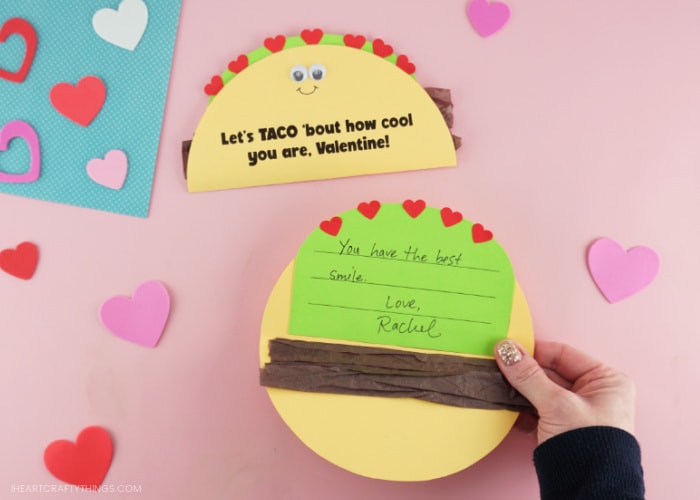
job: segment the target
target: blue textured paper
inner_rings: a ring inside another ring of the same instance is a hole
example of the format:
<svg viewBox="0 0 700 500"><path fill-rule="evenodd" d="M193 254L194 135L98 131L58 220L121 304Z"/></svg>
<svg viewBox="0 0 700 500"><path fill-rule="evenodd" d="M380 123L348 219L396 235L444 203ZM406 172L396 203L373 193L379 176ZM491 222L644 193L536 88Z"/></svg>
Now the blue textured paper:
<svg viewBox="0 0 700 500"><path fill-rule="evenodd" d="M148 24L140 42L133 52L111 44L95 34L92 24L93 13L103 8L117 9L122 0L67 0L0 0L0 26L12 17L21 17L32 24L38 35L37 53L27 78L21 84L0 79L0 127L13 120L23 120L32 125L38 134L41 146L42 170L38 182L24 184L0 183L0 192L147 218L180 7L180 0L144 0L148 8ZM75 85L88 74L98 76L105 83L107 94L103 108L89 126L83 127L58 114L49 100L50 89L58 83L65 82ZM129 169L123 188L115 190L97 184L88 177L85 166L92 158L103 158L111 149L122 149L128 157ZM0 169L13 174L29 170L29 149L22 139L13 139L6 152L0 151ZM0 47L0 67L10 71L18 69L24 53L24 40L13 34Z"/></svg>

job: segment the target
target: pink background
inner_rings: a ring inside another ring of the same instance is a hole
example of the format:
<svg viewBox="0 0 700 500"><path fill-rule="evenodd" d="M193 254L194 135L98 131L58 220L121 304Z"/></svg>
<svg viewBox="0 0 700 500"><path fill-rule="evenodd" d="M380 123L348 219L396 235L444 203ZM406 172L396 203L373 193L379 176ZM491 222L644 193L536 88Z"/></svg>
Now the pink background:
<svg viewBox="0 0 700 500"><path fill-rule="evenodd" d="M184 0L149 218L145 220L1 195L0 249L28 240L38 243L42 255L36 275L27 283L0 272L0 387L4 411L0 420L0 498L36 496L10 494L11 485L59 484L42 466L43 448L57 438L73 439L85 425L103 425L113 436L116 454L104 484L140 486L142 499L232 498L239 499L536 498L538 489L531 461L532 437L513 431L495 451L469 469L442 479L412 485L357 477L319 458L288 430L257 383L258 330L267 295L305 237L319 221L370 199L392 202L421 197L434 206L449 206L490 227L509 253L530 304L538 337L572 343L633 376L638 388L638 427L649 498L692 498L697 452L698 325L688 317L698 306L700 228L697 222L700 188L700 4L696 0L580 2L509 0L513 18L503 31L488 39L478 38L465 17L466 0L432 1L316 0L236 2ZM266 36L315 28L382 38L416 63L419 83L452 88L456 109L455 132L463 137L457 168L188 195L181 172L180 141L190 137L207 103L201 87L233 58L260 45ZM586 246L602 235L615 238L627 247L643 244L655 248L661 256L661 273L649 289L613 306L600 296L585 267ZM146 349L118 339L100 325L97 314L100 303L114 294L130 294L138 283L158 278L170 289L174 308L158 348Z"/></svg>

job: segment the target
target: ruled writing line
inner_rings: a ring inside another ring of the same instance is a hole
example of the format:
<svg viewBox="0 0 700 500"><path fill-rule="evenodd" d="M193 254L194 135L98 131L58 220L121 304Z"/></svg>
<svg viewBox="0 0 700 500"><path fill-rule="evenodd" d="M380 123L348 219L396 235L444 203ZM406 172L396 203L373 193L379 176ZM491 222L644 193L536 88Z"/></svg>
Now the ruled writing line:
<svg viewBox="0 0 700 500"><path fill-rule="evenodd" d="M394 262L425 264L438 266L447 268L460 269L464 269L488 272L498 273L502 272L498 269L483 268L468 266L458 266L441 264L434 262L422 262L418 260L399 259L379 257L374 257L370 255L354 254L339 254L338 252L321 250L314 250L315 253L322 253L345 257L359 257Z"/></svg>
<svg viewBox="0 0 700 500"><path fill-rule="evenodd" d="M355 307L330 304L308 302L307 305L326 307L337 308L370 312L375 312L385 314L396 314L412 316L457 321L489 325L493 324L490 322L460 318L447 317L431 315L427 315L405 312L381 310L382 309L375 309Z"/></svg>
<svg viewBox="0 0 700 500"><path fill-rule="evenodd" d="M471 296L480 298L497 299L493 296L480 294L446 290L442 290L409 286L401 285L396 285L364 281L357 281L334 279L312 276L311 279L344 283L362 284L387 287L422 291L453 294L467 296Z"/></svg>

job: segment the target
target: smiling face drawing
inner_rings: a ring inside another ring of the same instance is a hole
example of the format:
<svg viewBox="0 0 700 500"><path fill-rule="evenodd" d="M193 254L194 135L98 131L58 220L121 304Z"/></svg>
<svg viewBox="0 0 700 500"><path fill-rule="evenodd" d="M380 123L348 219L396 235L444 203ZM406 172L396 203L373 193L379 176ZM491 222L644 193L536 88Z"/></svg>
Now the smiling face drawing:
<svg viewBox="0 0 700 500"><path fill-rule="evenodd" d="M196 130L189 154L187 173L188 190L194 192L450 166L456 165L456 156L451 134L440 111L427 93L409 73L415 69L405 56L397 56L389 46L380 41L356 43L359 37L353 37L353 45L347 45L348 36L324 34L318 43L308 44L300 37L286 37L284 46L262 47L238 58L230 64L238 73L228 70L208 84L211 101Z"/></svg>
<svg viewBox="0 0 700 500"><path fill-rule="evenodd" d="M290 74L291 79L295 84L299 85L296 89L297 92L302 95L313 95L319 88L318 84L326 77L326 69L324 65L320 64L313 64L308 68L302 65L297 65L292 68Z"/></svg>

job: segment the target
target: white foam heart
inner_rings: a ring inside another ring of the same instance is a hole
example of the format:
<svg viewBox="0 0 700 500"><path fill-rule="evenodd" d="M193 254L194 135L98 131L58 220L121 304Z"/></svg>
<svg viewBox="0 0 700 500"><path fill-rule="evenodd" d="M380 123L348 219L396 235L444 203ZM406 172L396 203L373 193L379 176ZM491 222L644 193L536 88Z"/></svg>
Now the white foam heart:
<svg viewBox="0 0 700 500"><path fill-rule="evenodd" d="M125 49L133 51L140 41L145 31L148 20L148 9L145 3L141 0L123 0L120 4L117 10L106 8L97 11L94 15L92 21L93 27L95 31L101 38L110 43Z"/></svg>

